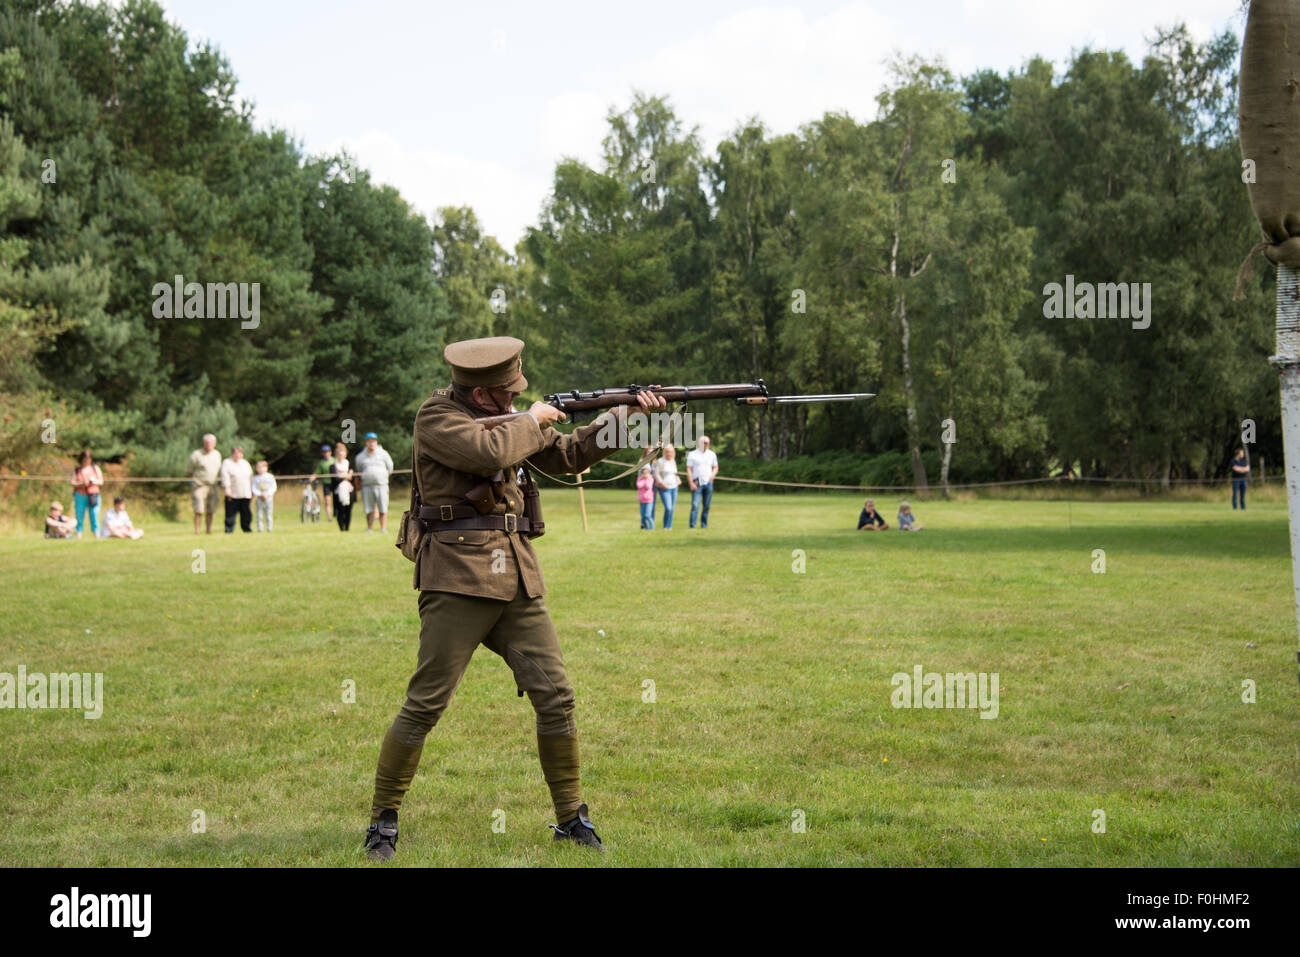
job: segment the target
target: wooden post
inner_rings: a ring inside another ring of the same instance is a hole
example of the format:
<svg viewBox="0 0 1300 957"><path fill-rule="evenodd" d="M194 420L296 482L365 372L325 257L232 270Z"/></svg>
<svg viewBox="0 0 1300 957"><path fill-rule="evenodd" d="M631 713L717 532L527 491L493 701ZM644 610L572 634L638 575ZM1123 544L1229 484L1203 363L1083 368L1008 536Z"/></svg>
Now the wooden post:
<svg viewBox="0 0 1300 957"><path fill-rule="evenodd" d="M590 467L577 475L577 483L584 533L588 532L588 520L585 505L585 497L582 485L582 475L590 472Z"/></svg>

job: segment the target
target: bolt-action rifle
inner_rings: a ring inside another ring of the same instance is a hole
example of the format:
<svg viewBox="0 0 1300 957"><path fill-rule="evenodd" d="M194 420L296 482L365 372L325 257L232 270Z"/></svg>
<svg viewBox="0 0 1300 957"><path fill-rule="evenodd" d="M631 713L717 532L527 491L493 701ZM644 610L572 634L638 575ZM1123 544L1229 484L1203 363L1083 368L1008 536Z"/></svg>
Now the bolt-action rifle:
<svg viewBox="0 0 1300 957"><path fill-rule="evenodd" d="M693 386L641 386L633 384L623 388L604 389L588 392L575 391L546 395L543 400L566 414L571 421L580 422L593 416L597 411L620 406L638 406L637 394L649 392L662 396L667 403L680 403L682 407L691 402L710 400L732 399L740 406L759 406L851 401L873 398L875 394L861 393L772 396L761 378L750 383L716 384ZM514 412L476 419L486 430L528 413Z"/></svg>

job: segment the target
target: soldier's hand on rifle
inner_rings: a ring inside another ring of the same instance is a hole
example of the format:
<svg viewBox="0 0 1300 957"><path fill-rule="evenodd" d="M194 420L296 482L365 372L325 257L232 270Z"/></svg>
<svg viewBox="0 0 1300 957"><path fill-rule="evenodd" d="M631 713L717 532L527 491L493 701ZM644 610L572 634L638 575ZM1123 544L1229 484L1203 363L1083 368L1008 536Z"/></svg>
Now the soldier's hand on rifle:
<svg viewBox="0 0 1300 957"><path fill-rule="evenodd" d="M665 408L667 404L663 397L656 393L644 390L637 393L636 398L642 410L646 411ZM614 411L621 419L626 417L628 406L616 406ZM650 386L651 390L659 386Z"/></svg>
<svg viewBox="0 0 1300 957"><path fill-rule="evenodd" d="M567 419L566 413L547 403L538 401L532 404L528 411L533 414L540 426L544 428L557 422Z"/></svg>

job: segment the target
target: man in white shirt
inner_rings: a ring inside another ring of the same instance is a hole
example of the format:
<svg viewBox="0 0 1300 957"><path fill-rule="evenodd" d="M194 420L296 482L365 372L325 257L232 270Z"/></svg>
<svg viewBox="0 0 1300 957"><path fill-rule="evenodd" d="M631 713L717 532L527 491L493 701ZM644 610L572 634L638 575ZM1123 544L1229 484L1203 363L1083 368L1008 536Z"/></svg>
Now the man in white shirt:
<svg viewBox="0 0 1300 957"><path fill-rule="evenodd" d="M370 432L365 435L365 448L356 457L356 470L361 479L361 498L367 521L367 532L373 532L374 518L379 517L381 532L387 532L387 522L389 487L389 479L394 469L393 461L385 449L379 446L376 433Z"/></svg>
<svg viewBox="0 0 1300 957"><path fill-rule="evenodd" d="M206 533L210 534L213 520L219 499L219 476L222 458L216 447L216 437L209 432L202 437L202 448L193 451L188 461L188 473L191 479L191 490L195 535L200 533L202 523L206 522Z"/></svg>
<svg viewBox="0 0 1300 957"><path fill-rule="evenodd" d="M252 467L245 458L242 446L235 446L232 450L231 456L222 463L220 471L220 479L225 498L225 533L232 533L238 515L242 532L252 533Z"/></svg>
<svg viewBox="0 0 1300 957"><path fill-rule="evenodd" d="M713 488L713 483L718 471L718 460L716 454L710 448L710 438L706 435L701 435L697 444L697 449L689 453L687 460L688 479L692 493L691 507L689 522L691 528L695 528L698 515L701 528L707 528Z"/></svg>

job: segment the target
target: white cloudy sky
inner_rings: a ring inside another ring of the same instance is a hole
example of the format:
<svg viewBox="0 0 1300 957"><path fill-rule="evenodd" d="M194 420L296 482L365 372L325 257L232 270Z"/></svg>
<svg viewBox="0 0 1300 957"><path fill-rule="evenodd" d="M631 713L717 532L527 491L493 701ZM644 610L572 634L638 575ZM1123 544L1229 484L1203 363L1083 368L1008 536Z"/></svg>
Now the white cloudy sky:
<svg viewBox="0 0 1300 957"><path fill-rule="evenodd" d="M816 0L787 5L677 0L622 4L606 2L484 3L408 0L220 0L166 0L167 13L193 37L210 40L228 56L260 123L288 128L311 153L348 148L379 181L393 184L422 213L447 205L471 205L490 232L510 248L537 216L557 159L570 155L596 165L608 108L626 106L634 89L669 97L683 120L698 125L708 150L745 117L757 114L775 132L788 132L832 109L871 118L887 58L895 51L941 56L958 74L985 67L1006 71L1036 53L1060 62L1082 46L1123 49L1139 61L1154 28L1184 21L1198 38L1242 26L1238 0L937 0L928 3Z"/></svg>

